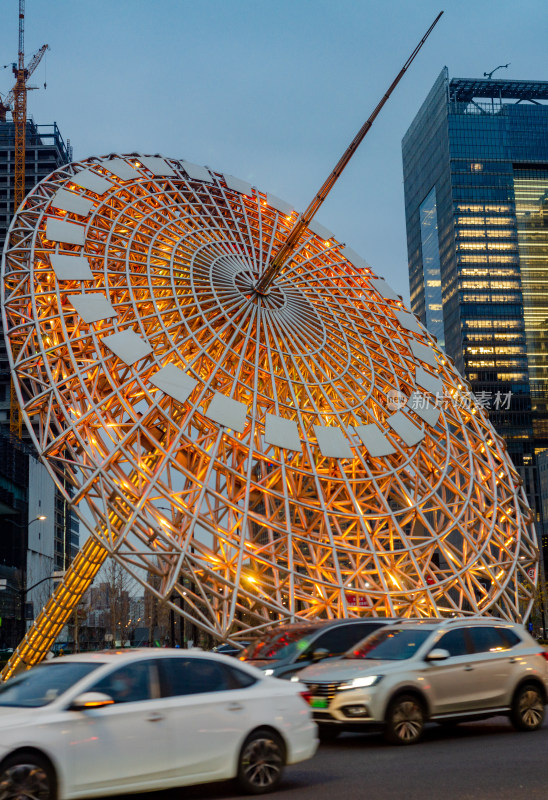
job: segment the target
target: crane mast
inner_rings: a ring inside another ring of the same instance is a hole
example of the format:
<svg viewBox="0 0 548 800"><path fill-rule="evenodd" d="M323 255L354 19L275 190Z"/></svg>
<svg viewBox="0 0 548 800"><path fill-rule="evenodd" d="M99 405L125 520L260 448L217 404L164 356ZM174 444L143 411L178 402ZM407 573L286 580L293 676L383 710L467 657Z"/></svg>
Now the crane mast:
<svg viewBox="0 0 548 800"><path fill-rule="evenodd" d="M27 75L24 64L24 24L25 4L24 0L19 0L18 53L18 62L13 68L16 80L13 90L14 103L12 113L14 126L14 215L25 198L25 169L27 88L26 83ZM18 438L22 438L22 416L15 390L14 382L12 377L10 388L10 432ZM18 353L14 353L15 358Z"/></svg>
<svg viewBox="0 0 548 800"><path fill-rule="evenodd" d="M18 48L18 60L17 67L14 71L16 80L13 92L14 96L13 115L15 134L15 145L14 162L15 166L14 177L14 214L17 210L25 197L25 160L27 91L26 82L27 74L24 64L24 26L25 0L19 0L19 25Z"/></svg>
<svg viewBox="0 0 548 800"><path fill-rule="evenodd" d="M19 0L18 41L18 61L12 65L15 78L15 85L4 101L0 101L0 121L5 121L7 112L11 107L14 126L14 165L13 208L15 214L25 197L25 164L26 142L27 100L27 81L38 66L48 47L46 43L34 54L26 69L24 63L24 36L25 0ZM10 387L10 432L20 439L22 435L22 417L13 382ZM14 359L18 353L14 351Z"/></svg>

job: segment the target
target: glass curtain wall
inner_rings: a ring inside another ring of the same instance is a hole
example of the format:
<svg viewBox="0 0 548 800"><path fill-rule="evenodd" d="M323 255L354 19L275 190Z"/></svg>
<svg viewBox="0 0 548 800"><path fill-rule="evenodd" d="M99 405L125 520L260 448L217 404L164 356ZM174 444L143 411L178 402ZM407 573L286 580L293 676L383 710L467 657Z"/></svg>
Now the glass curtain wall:
<svg viewBox="0 0 548 800"><path fill-rule="evenodd" d="M514 184L524 317L527 345L534 432L535 437L548 438L548 169L514 169Z"/></svg>
<svg viewBox="0 0 548 800"><path fill-rule="evenodd" d="M436 192L434 186L419 208L421 235L421 244L423 271L425 287L426 325L431 333L436 336L439 344L444 347L445 343L441 281Z"/></svg>

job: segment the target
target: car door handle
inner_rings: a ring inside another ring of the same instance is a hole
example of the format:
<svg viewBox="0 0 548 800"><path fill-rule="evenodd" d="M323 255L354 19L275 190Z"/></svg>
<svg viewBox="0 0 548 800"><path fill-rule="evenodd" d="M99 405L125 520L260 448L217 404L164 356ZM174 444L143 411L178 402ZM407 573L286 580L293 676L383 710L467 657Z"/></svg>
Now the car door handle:
<svg viewBox="0 0 548 800"><path fill-rule="evenodd" d="M228 710L231 711L239 711L243 710L243 706L240 704L236 703L232 703L228 705Z"/></svg>
<svg viewBox="0 0 548 800"><path fill-rule="evenodd" d="M152 714L147 717L147 721L152 722L158 722L163 720L164 716L160 714Z"/></svg>
<svg viewBox="0 0 548 800"><path fill-rule="evenodd" d="M518 662L520 660L516 657L514 657L509 660L509 663L513 664Z"/></svg>
<svg viewBox="0 0 548 800"><path fill-rule="evenodd" d="M473 671L474 669L474 667L470 665L466 665L464 669L466 671Z"/></svg>

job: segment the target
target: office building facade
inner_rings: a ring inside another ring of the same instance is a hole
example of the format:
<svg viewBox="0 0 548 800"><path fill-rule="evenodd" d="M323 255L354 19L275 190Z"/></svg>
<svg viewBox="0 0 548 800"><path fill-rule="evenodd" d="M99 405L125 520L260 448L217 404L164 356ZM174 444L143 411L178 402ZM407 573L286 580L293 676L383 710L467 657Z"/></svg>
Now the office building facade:
<svg viewBox="0 0 548 800"><path fill-rule="evenodd" d="M0 646L14 647L26 625L25 619L32 619L39 611L52 589L52 581L42 579L67 568L78 548L78 521L42 464L38 462L28 434L24 430L21 442L10 433L10 372L3 332L0 326L0 576L5 578L7 587L0 592ZM26 139L25 187L27 192L55 169L70 160L70 149L64 142L57 125L37 125L31 120L27 121ZM14 124L10 122L0 122L0 254L3 249L13 213L14 171Z"/></svg>
<svg viewBox="0 0 548 800"><path fill-rule="evenodd" d="M537 531L547 558L548 516L543 527L538 457L548 446L548 82L450 78L444 67L405 136L402 145L411 302L412 308L438 339L468 381L472 392L487 410L498 433L505 438L510 455L522 477L527 495L537 515Z"/></svg>
<svg viewBox="0 0 548 800"><path fill-rule="evenodd" d="M25 188L27 193L40 181L54 170L70 160L70 152L62 137L56 124L48 125L38 125L29 119L26 131ZM10 122L0 122L0 253L1 255L14 211L14 174L15 170L14 155L14 123ZM0 337L0 426L9 426L10 398L10 382L9 367L3 333Z"/></svg>

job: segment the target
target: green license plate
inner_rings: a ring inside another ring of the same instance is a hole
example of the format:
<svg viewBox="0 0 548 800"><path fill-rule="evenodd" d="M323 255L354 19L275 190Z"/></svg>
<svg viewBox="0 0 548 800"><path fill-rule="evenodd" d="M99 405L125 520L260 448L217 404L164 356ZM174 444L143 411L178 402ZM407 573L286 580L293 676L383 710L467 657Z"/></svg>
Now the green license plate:
<svg viewBox="0 0 548 800"><path fill-rule="evenodd" d="M328 698L312 697L310 700L311 707L324 709L328 708Z"/></svg>

